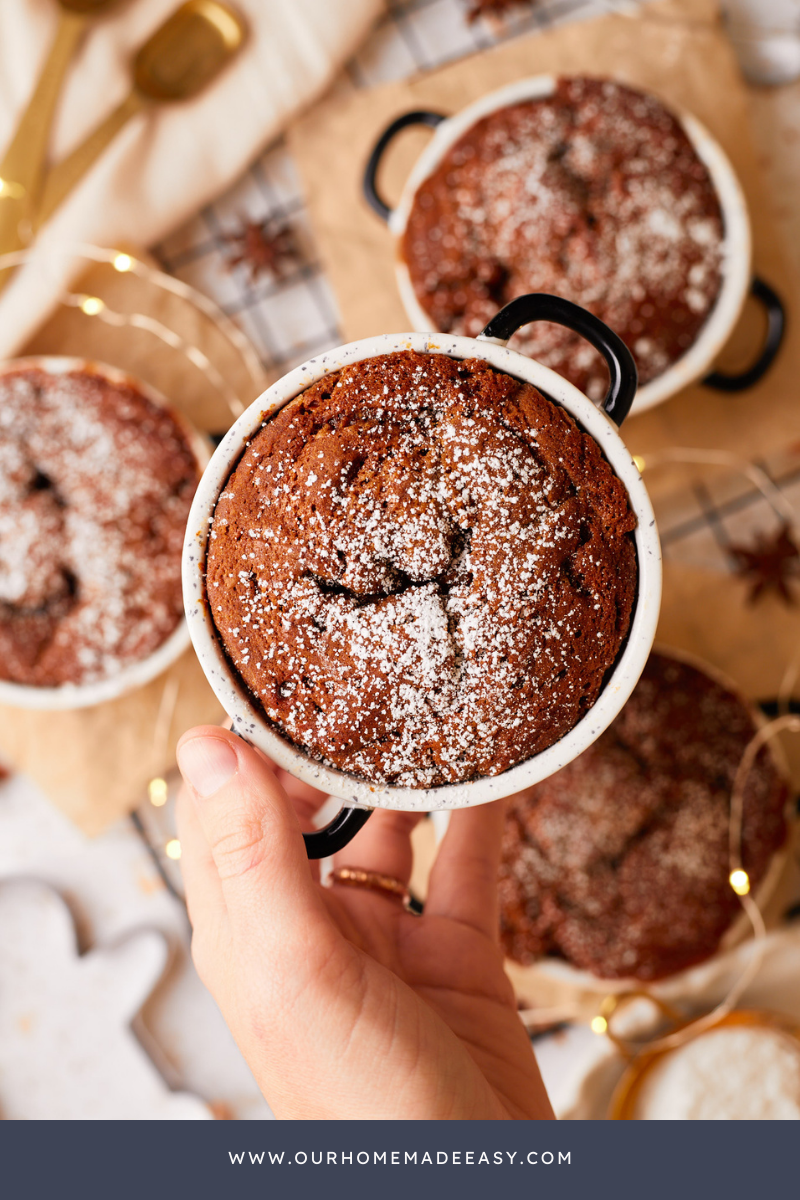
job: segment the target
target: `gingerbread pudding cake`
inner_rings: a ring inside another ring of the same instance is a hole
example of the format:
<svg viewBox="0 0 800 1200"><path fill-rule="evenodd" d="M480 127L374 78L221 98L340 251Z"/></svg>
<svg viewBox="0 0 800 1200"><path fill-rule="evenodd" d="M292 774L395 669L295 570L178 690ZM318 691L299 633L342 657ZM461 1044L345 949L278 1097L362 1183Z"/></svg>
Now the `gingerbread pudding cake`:
<svg viewBox="0 0 800 1200"><path fill-rule="evenodd" d="M713 307L721 285L724 231L721 209L712 179L677 118L655 97L611 81L571 77L558 80L553 94L501 108L478 121L455 143L415 194L400 248L416 297L436 330L475 336L510 299L530 291L564 296L593 312L621 336L636 358L640 385L660 375L692 346ZM595 401L601 400L608 382L604 364L596 351L572 332L553 324L535 324L515 335L510 344L568 378Z"/></svg>
<svg viewBox="0 0 800 1200"><path fill-rule="evenodd" d="M149 400L133 383L114 383L89 369L57 374L31 367L0 375L0 679L43 688L96 682L153 653L175 629L183 616L180 569L183 534L200 470L186 434L170 412Z"/></svg>
<svg viewBox="0 0 800 1200"><path fill-rule="evenodd" d="M251 439L217 501L207 548L206 583L210 612L230 662L250 696L278 731L310 757L371 782L421 788L498 774L549 746L570 730L593 705L626 637L636 592L635 521L625 490L595 443L567 413L533 388L478 361L405 351L367 359L325 377L269 419Z"/></svg>
<svg viewBox="0 0 800 1200"><path fill-rule="evenodd" d="M525 965L544 955L556 956L603 978L659 979L712 956L741 908L730 885L729 830L732 787L742 755L756 728L750 710L737 695L696 667L662 653L653 653L632 696L615 720L589 749L557 773L509 802L500 879L502 940L509 957ZM755 890L764 879L773 856L785 841L787 788L767 748L763 748L747 780L743 798L742 863Z"/></svg>

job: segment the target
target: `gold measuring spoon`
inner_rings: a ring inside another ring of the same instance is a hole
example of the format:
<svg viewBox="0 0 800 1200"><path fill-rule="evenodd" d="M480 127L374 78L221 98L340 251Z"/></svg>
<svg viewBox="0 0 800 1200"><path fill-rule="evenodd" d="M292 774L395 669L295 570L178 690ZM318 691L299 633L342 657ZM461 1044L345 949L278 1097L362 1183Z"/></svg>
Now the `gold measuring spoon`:
<svg viewBox="0 0 800 1200"><path fill-rule="evenodd" d="M218 0L187 0L150 38L139 50L133 61L134 86L129 96L69 155L50 170L45 179L33 227L38 230L82 178L129 119L152 103L184 100L193 97L217 75L243 44L247 29L238 14Z"/></svg>
<svg viewBox="0 0 800 1200"><path fill-rule="evenodd" d="M20 248L30 236L30 221L39 197L53 116L65 74L88 20L103 9L111 7L118 0L59 0L60 12L56 34L27 107L20 120L15 134L0 164L0 254Z"/></svg>

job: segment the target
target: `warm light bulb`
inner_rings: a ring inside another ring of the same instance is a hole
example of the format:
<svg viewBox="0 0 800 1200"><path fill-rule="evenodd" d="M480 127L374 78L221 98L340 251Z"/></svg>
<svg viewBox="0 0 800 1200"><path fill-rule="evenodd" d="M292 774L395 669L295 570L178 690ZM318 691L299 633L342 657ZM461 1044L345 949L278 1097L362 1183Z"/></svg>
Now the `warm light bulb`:
<svg viewBox="0 0 800 1200"><path fill-rule="evenodd" d="M156 807L161 807L166 804L168 797L168 786L166 780L157 777L151 780L148 785L148 793L151 804Z"/></svg>
<svg viewBox="0 0 800 1200"><path fill-rule="evenodd" d="M81 303L80 307L84 314L91 316L98 315L105 307L104 303L100 298L91 296L86 296Z"/></svg>
<svg viewBox="0 0 800 1200"><path fill-rule="evenodd" d="M598 1015L593 1017L590 1023L590 1026L593 1032L598 1035L602 1035L606 1033L608 1027L608 1023L605 1017Z"/></svg>
<svg viewBox="0 0 800 1200"><path fill-rule="evenodd" d="M178 839L170 839L165 846L165 853L167 857L173 860L178 860L181 856L181 846Z"/></svg>
<svg viewBox="0 0 800 1200"><path fill-rule="evenodd" d="M750 889L750 881L747 873L743 869L739 868L732 871L729 876L729 881L732 888L737 895L743 896L749 893Z"/></svg>
<svg viewBox="0 0 800 1200"><path fill-rule="evenodd" d="M120 273L130 271L133 265L133 260L129 254L119 253L113 260L113 267Z"/></svg>
<svg viewBox="0 0 800 1200"><path fill-rule="evenodd" d="M0 197L5 198L14 198L18 199L25 195L25 188L16 182L0 178Z"/></svg>

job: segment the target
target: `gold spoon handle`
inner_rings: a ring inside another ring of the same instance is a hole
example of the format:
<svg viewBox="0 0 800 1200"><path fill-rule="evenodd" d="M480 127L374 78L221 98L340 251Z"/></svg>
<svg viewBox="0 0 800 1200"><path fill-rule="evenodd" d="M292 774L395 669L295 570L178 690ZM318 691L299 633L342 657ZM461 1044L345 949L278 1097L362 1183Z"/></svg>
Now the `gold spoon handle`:
<svg viewBox="0 0 800 1200"><path fill-rule="evenodd" d="M146 106L147 99L134 90L75 150L50 170L46 176L42 190L40 202L34 218L33 227L35 233L44 224L93 165L109 144L129 120Z"/></svg>
<svg viewBox="0 0 800 1200"><path fill-rule="evenodd" d="M38 198L53 116L65 74L87 20L86 14L61 10L56 35L27 108L20 121L13 139L0 165L0 179L3 183L0 199L0 254L17 249L24 243L26 231L19 228L25 217L31 217Z"/></svg>

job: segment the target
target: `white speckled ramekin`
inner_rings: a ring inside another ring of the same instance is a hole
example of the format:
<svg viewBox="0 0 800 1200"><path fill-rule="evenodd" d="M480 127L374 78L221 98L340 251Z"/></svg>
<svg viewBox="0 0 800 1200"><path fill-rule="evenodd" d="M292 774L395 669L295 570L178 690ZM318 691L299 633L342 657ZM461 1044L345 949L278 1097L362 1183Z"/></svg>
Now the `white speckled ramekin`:
<svg viewBox="0 0 800 1200"><path fill-rule="evenodd" d="M183 559L184 599L192 641L209 683L234 724L234 729L297 777L355 807L429 811L475 805L510 795L547 777L581 753L608 726L628 698L644 666L654 638L661 596L661 561L659 541L650 500L634 462L613 422L575 387L553 371L495 341L445 335L410 333L377 336L343 346L305 362L266 390L236 421L214 454L199 485L189 519ZM248 441L259 429L263 420L325 376L355 362L402 350L445 354L456 359L481 358L498 370L531 383L565 408L595 440L625 487L637 519L635 541L638 563L638 589L635 609L627 641L597 702L572 730L551 747L499 775L427 789L381 786L323 765L309 757L282 736L254 704L226 658L209 613L205 583L205 563L208 532L217 499Z"/></svg>
<svg viewBox="0 0 800 1200"><path fill-rule="evenodd" d="M721 287L713 308L691 347L664 372L638 389L632 410L636 414L657 405L706 374L729 338L742 310L751 282L752 236L746 201L735 172L721 146L693 115L676 111L675 115L711 177L723 214L724 246ZM397 284L405 310L414 330L429 330L432 321L418 301L400 248L406 225L418 188L436 169L451 146L475 123L490 113L510 105L551 95L557 83L556 76L541 75L520 80L486 95L439 124L408 177L398 204L389 217L389 229L395 238Z"/></svg>
<svg viewBox="0 0 800 1200"><path fill-rule="evenodd" d="M21 708L49 711L85 708L115 699L150 682L172 665L190 647L191 641L186 620L180 620L174 631L148 656L125 667L115 674L93 682L46 687L31 686L0 680L0 703ZM79 371L97 375L116 385L131 385L154 404L168 410L181 427L192 450L201 473L210 460L209 443L164 396L149 385L121 370L81 358L61 356L38 356L11 360L0 365L0 377L26 369L37 369L51 375L58 375Z"/></svg>

